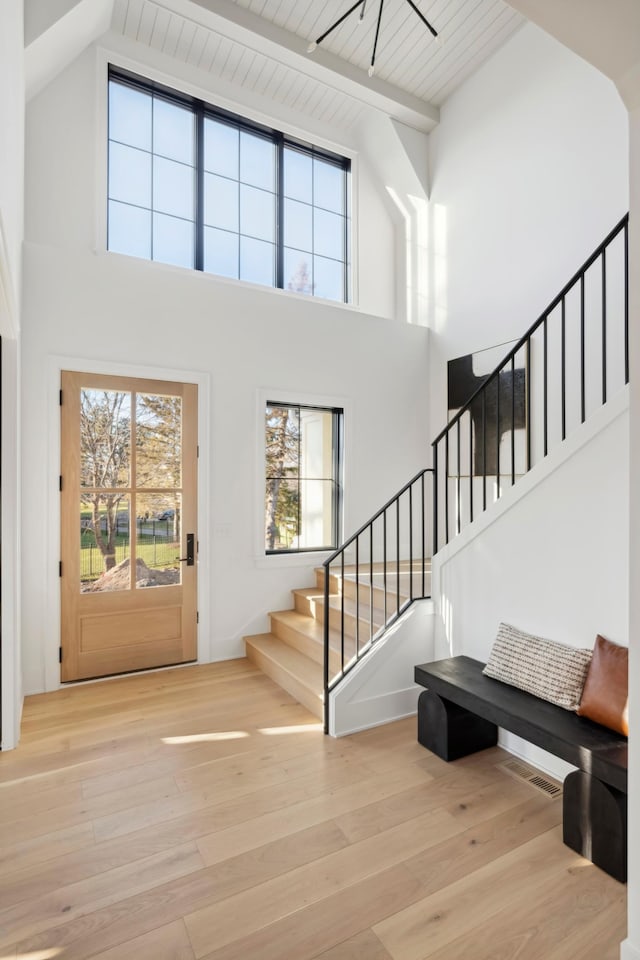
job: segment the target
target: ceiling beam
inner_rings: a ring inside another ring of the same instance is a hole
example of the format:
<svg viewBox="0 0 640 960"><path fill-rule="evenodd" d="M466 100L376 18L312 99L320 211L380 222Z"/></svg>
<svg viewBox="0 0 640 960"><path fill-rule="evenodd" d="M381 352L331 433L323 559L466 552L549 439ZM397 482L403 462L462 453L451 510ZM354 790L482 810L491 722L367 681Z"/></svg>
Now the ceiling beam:
<svg viewBox="0 0 640 960"><path fill-rule="evenodd" d="M396 119L425 132L432 130L440 120L438 108L375 76L369 78L366 73L349 62L319 47L312 55L306 53L307 41L229 0L159 0L158 5L182 14L196 23L200 22L231 40L235 40L359 101L365 105L379 110Z"/></svg>

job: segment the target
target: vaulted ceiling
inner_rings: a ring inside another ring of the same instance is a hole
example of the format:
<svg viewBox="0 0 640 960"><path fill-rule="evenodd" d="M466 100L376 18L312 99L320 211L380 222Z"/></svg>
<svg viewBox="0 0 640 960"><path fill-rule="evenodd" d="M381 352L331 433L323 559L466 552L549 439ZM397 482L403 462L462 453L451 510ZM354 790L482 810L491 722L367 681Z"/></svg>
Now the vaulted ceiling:
<svg viewBox="0 0 640 960"><path fill-rule="evenodd" d="M437 123L440 104L525 22L523 17L502 0L412 0L440 35L436 42L408 0L384 0L374 75L368 75L380 5L379 0L366 0L362 21L359 8L347 17L311 55L306 48L352 7L354 0L114 0L56 0L57 21L50 0L27 0L27 53L35 78L32 93L42 86L45 65L55 60L53 46L68 57L74 47L70 35L90 43L107 24L114 33L183 62L185 66L208 74L338 129L349 129L365 106L373 106L419 129L430 130Z"/></svg>
<svg viewBox="0 0 640 960"><path fill-rule="evenodd" d="M418 0L416 6L439 33L438 42L434 39L406 0L384 0L376 61L376 75L397 88L439 107L453 89L506 40L522 22L522 17L501 0ZM323 4L310 0L233 0L237 5L299 37L302 50L327 29L353 5L349 0L329 0ZM323 41L322 47L366 73L370 62L379 10L379 0L367 0L362 21L360 17L361 8L354 12Z"/></svg>

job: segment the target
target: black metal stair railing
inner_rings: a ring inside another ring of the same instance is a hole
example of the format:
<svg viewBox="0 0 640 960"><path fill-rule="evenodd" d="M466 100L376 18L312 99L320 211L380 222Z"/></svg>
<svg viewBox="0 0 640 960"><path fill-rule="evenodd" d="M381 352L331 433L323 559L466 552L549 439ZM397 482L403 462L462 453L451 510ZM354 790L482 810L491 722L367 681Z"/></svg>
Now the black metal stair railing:
<svg viewBox="0 0 640 960"><path fill-rule="evenodd" d="M429 468L420 471L324 562L324 697L325 731L328 730L329 694L386 631L415 600L430 597L430 567L431 539L428 535L433 509L433 470Z"/></svg>
<svg viewBox="0 0 640 960"><path fill-rule="evenodd" d="M434 495L434 554L446 544L538 462L629 380L629 329L628 218L626 214L489 376L481 379L477 388L433 441Z"/></svg>
<svg viewBox="0 0 640 960"><path fill-rule="evenodd" d="M627 213L488 377L476 378L477 387L433 442L433 468L422 470L324 562L324 704L325 732L329 726L330 693L415 600L430 597L431 577L430 558L516 482L629 381L629 249ZM468 379L475 377L469 362Z"/></svg>

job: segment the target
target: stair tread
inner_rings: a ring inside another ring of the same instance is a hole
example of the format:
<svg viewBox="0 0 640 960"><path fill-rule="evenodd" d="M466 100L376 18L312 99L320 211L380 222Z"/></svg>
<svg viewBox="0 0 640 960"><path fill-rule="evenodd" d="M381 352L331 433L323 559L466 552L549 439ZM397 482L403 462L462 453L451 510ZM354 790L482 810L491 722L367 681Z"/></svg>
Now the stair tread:
<svg viewBox="0 0 640 960"><path fill-rule="evenodd" d="M316 640L320 643L324 643L324 629L322 623L309 615L290 609L284 609L286 610L272 611L268 614L272 618L283 622L305 634L309 638ZM330 635L335 632L330 630Z"/></svg>
<svg viewBox="0 0 640 960"><path fill-rule="evenodd" d="M324 605L324 592L304 587L302 590L292 590L293 594L307 600L313 600ZM360 602L360 609L359 614L360 620L369 623L370 615L370 604L368 598L362 598ZM344 610L347 615L355 616L357 608L356 601L345 596ZM340 610L342 606L342 597L332 593L329 598L330 607L334 610ZM375 628L383 625L380 608L374 605L374 611L373 624ZM397 597L395 592L387 591L387 596ZM401 603L409 598L400 594Z"/></svg>
<svg viewBox="0 0 640 960"><path fill-rule="evenodd" d="M344 571L345 579L355 579L357 569L355 564L345 564ZM360 566L360 580L369 575L370 571L370 567L367 562L363 562ZM384 564L380 562L374 562L373 567L374 576L383 574L384 570ZM400 560L400 571L401 575L407 575L410 571L409 561L404 561ZM413 560L413 573L418 574L422 569L422 560ZM387 574L395 573L395 561L387 561ZM432 558L424 558L425 571L430 570L432 565ZM341 567L333 567L331 571L332 576L341 577ZM324 575L325 570L323 567L315 568L315 573Z"/></svg>
<svg viewBox="0 0 640 960"><path fill-rule="evenodd" d="M245 643L250 644L264 656L278 663L279 667L293 676L311 690L321 699L323 688L323 671L322 666L270 633L244 637Z"/></svg>
<svg viewBox="0 0 640 960"><path fill-rule="evenodd" d="M292 593L306 599L317 599L321 601L325 598L323 588L316 586L314 587L297 588L292 590ZM388 575L386 593L395 597L396 593L396 588L395 575ZM384 594L384 587L383 583L374 582L373 587L374 593ZM368 589L369 583L367 578L360 576L359 582L363 589ZM344 579L352 583L356 582L357 578L345 575ZM407 575L401 573L401 597L404 596L402 588L405 584L402 579ZM330 593L330 598L339 598L341 594ZM416 582L420 575L416 572L414 575ZM425 576L429 576L426 572Z"/></svg>
<svg viewBox="0 0 640 960"><path fill-rule="evenodd" d="M294 610L273 611L268 615L274 619L286 624L310 639L316 642L322 647L324 643L324 628L321 622L307 615ZM330 645L332 650L339 651L341 646L340 632L332 629L329 634ZM355 650L355 642L353 638L345 636L345 650Z"/></svg>

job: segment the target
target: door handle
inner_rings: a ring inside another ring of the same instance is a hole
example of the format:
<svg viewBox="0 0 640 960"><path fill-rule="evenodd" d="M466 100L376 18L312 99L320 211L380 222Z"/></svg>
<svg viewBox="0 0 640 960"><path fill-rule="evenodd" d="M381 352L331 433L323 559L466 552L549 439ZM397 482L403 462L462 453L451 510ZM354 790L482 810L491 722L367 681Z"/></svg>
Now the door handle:
<svg viewBox="0 0 640 960"><path fill-rule="evenodd" d="M195 534L189 532L186 536L186 557L182 558L178 557L174 558L180 562L186 562L187 566L193 566L195 563Z"/></svg>

